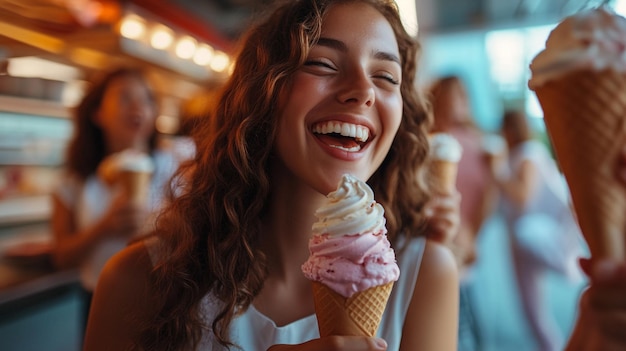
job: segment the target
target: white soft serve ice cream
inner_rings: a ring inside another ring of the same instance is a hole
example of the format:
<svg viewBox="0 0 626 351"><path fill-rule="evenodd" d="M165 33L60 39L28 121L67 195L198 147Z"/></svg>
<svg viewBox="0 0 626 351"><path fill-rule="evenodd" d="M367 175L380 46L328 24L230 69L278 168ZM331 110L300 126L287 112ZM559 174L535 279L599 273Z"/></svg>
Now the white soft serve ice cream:
<svg viewBox="0 0 626 351"><path fill-rule="evenodd" d="M108 183L115 183L122 172L147 173L153 173L155 168L153 160L147 153L141 152L134 150L128 149L126 150L112 154L102 161L98 169L98 175Z"/></svg>
<svg viewBox="0 0 626 351"><path fill-rule="evenodd" d="M309 243L310 257L302 266L303 272L308 279L322 283L345 297L349 297L358 292L397 280L399 276L399 269L396 263L395 254L387 238L383 206L374 201L373 191L367 184L350 175L344 175L335 191L328 194L326 203L317 210L315 214L318 220L312 227L313 235Z"/></svg>
<svg viewBox="0 0 626 351"><path fill-rule="evenodd" d="M445 133L435 133L430 135L430 148L431 158L434 160L438 160L450 162L458 162L461 158L463 150L461 145L456 138L449 134Z"/></svg>
<svg viewBox="0 0 626 351"><path fill-rule="evenodd" d="M603 7L583 11L566 18L550 33L545 49L536 56L530 66L532 76L529 82L529 88L534 89L551 80L576 71L587 70L601 71L606 69L610 69L620 72L626 72L626 19Z"/></svg>

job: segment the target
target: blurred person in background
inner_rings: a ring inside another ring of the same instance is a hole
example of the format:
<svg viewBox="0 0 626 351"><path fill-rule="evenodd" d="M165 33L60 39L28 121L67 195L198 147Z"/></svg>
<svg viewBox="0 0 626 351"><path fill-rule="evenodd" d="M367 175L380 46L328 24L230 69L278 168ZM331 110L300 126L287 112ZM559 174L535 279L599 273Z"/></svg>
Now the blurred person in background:
<svg viewBox="0 0 626 351"><path fill-rule="evenodd" d="M428 92L433 113L434 121L430 132L437 133L448 133L458 140L463 149L462 155L458 165L458 174L456 182L456 186L461 195L460 209L461 219L458 233L449 245L457 259L461 275L459 342L459 350L467 351L476 349L480 347L480 327L476 319L471 297L471 269L477 258L477 238L485 221L492 211L495 203L497 189L490 176L490 170L484 149L484 141L485 133L476 126L471 110L470 100L463 81L459 76L450 75L441 77L433 82Z"/></svg>
<svg viewBox="0 0 626 351"><path fill-rule="evenodd" d="M476 250L475 243L477 236L485 221L492 211L495 203L496 188L494 183L490 181L489 172L489 164L485 156L484 145L484 132L476 126L471 110L470 100L463 81L459 76L451 75L439 78L430 86L429 95L433 113L434 122L430 132L437 133L448 133L457 139L463 148L463 152L458 165L457 188L461 194L461 223L459 233L452 244L453 250L457 255L462 269L470 267L476 259Z"/></svg>
<svg viewBox="0 0 626 351"><path fill-rule="evenodd" d="M566 183L547 147L541 142L535 139L527 118L521 111L506 111L503 116L501 132L508 145L508 159L494 159L491 174L501 190L502 209L509 233L514 269L524 315L538 344L538 351L554 351L563 349L564 338L549 308L546 304L544 286L546 277L549 272L556 272L575 282L581 280L582 275L577 266L577 260L583 253L582 236L569 202L569 195Z"/></svg>
<svg viewBox="0 0 626 351"><path fill-rule="evenodd" d="M100 79L90 85L84 97L75 110L74 121L74 133L66 155L65 173L59 186L52 195L53 211L51 224L55 242L53 257L55 265L60 269L79 268L85 299L85 318L88 313L92 294L103 266L108 259L127 245L128 241L152 220L165 195L165 185L175 170L177 164L173 156L156 148L157 134L155 123L157 112L157 101L153 91L142 71L132 68L123 67L108 72ZM154 165L154 170L145 206L132 202L127 194L104 181L98 171L101 162L109 156L126 150L132 150L150 155Z"/></svg>

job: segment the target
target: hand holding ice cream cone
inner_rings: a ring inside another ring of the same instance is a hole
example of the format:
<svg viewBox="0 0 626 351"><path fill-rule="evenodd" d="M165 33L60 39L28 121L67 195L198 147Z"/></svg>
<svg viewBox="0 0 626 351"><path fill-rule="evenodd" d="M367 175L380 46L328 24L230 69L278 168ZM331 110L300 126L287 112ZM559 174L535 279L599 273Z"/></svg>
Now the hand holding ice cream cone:
<svg viewBox="0 0 626 351"><path fill-rule="evenodd" d="M626 242L625 238L626 222L626 190L617 180L614 174L620 151L626 138L626 20L604 8L582 11L565 19L551 33L546 43L546 48L531 63L532 77L528 86L535 91L544 112L544 120L559 163L570 189L574 206L580 225L593 257L626 260Z"/></svg>
<svg viewBox="0 0 626 351"><path fill-rule="evenodd" d="M131 203L143 207L147 201L149 189L154 169L154 165L151 158L147 154L132 150L127 150L113 154L104 159L99 167L98 172L99 175L107 184L120 186L127 195Z"/></svg>

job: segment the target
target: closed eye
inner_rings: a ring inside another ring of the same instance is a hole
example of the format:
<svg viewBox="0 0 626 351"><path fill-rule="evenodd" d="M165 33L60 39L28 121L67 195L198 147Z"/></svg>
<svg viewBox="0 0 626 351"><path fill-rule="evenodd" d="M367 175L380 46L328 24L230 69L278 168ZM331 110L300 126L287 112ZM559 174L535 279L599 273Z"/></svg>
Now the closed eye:
<svg viewBox="0 0 626 351"><path fill-rule="evenodd" d="M399 85L400 83L400 81L390 74L380 74L373 76L376 78L380 78L385 80L394 85Z"/></svg>
<svg viewBox="0 0 626 351"><path fill-rule="evenodd" d="M337 70L330 64L326 62L319 60L309 60L304 63L304 66L313 67L319 67L329 69L335 71Z"/></svg>

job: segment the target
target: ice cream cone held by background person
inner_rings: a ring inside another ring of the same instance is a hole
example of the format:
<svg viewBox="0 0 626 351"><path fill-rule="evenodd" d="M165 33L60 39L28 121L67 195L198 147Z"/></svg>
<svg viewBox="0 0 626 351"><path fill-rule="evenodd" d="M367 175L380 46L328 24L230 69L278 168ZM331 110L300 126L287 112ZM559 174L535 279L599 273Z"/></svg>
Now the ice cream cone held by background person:
<svg viewBox="0 0 626 351"><path fill-rule="evenodd" d="M150 156L145 153L127 149L127 150L113 154L104 159L98 169L98 173L103 180L110 185L121 187L127 195L132 203L139 206L144 206L146 203L154 170L154 165Z"/></svg>
<svg viewBox="0 0 626 351"><path fill-rule="evenodd" d="M446 133L434 133L429 136L430 147L429 174L430 183L434 190L439 193L453 193L456 188L456 181L458 170L458 164L462 155L462 147L458 141L451 135Z"/></svg>
<svg viewBox="0 0 626 351"><path fill-rule="evenodd" d="M615 176L618 158L626 138L626 20L605 8L598 8L580 12L563 20L551 33L546 43L546 48L535 57L530 66L532 75L528 85L536 93L544 113L544 120L560 166L570 189L574 206L582 231L594 258L626 259L626 242L624 235L626 224L626 192Z"/></svg>
<svg viewBox="0 0 626 351"><path fill-rule="evenodd" d="M394 252L386 235L384 212L382 206L374 201L373 191L367 184L350 175L344 175L335 191L330 193L325 204L314 213L319 220L313 225L313 234L309 244L310 257L302 266L303 274L312 281L314 300L320 336L339 335L354 335L375 336L394 283L400 275Z"/></svg>

